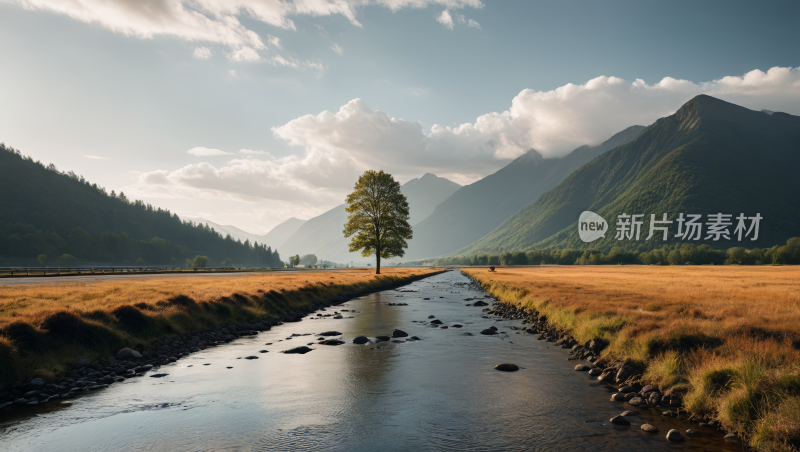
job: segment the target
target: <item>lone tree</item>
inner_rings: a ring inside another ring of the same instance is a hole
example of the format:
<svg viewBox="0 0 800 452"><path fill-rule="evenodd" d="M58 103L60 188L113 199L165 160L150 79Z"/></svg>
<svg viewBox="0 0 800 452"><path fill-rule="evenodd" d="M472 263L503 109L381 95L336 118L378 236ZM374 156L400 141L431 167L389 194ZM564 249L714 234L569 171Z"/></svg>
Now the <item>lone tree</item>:
<svg viewBox="0 0 800 452"><path fill-rule="evenodd" d="M345 225L344 234L346 238L355 235L350 242L349 251L354 252L362 250L361 255L366 257L376 254L376 274L380 274L380 258L403 257L407 243L412 237L412 229L408 222L409 208L407 200L400 190L400 184L389 174L382 171L369 170L362 175L354 187L354 191L347 197L348 221Z"/></svg>

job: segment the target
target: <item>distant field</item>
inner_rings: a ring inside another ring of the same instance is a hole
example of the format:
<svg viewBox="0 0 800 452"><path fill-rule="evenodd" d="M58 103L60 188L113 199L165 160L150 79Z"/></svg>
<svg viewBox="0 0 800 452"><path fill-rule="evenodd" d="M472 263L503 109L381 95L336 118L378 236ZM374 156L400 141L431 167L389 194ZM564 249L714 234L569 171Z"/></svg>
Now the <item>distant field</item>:
<svg viewBox="0 0 800 452"><path fill-rule="evenodd" d="M691 412L714 415L729 429L740 432L757 450L790 450L800 444L800 267L786 266L754 267L722 266L698 267L676 266L543 266L530 268L502 268L490 273L485 269L466 269L462 270L482 282L489 291L503 300L536 309L557 325L569 330L580 342L602 337L611 344L602 354L607 360L628 358L641 368L646 382L685 391L685 404Z"/></svg>
<svg viewBox="0 0 800 452"><path fill-rule="evenodd" d="M354 269L328 272L269 273L224 277L191 277L169 276L106 281L76 282L53 284L4 286L0 292L0 389L16 379L35 374L44 377L51 377L63 371L63 365L75 361L82 356L93 357L113 352L124 346L142 345L172 334L185 334L193 330L221 324L248 321L305 307L319 301L330 300L337 295L381 288L435 271L430 269L382 269L382 275L375 275L374 270Z"/></svg>

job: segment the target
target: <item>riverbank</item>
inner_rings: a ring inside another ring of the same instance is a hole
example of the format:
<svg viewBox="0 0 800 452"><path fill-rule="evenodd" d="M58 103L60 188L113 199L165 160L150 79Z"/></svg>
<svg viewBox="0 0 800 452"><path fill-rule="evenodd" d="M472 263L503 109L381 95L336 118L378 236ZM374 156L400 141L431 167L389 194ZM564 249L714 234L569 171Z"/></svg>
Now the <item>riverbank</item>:
<svg viewBox="0 0 800 452"><path fill-rule="evenodd" d="M746 268L738 267L626 267L576 267L504 268L492 273L482 269L463 269L465 273L503 303L523 309L536 331L575 349L576 357L604 370L598 376L614 382L657 387L666 404L656 401L655 405L687 409L687 418L717 425L736 434L751 447L760 451L795 450L800 442L800 332L800 269L793 267ZM619 375L622 366L627 366L626 371Z"/></svg>
<svg viewBox="0 0 800 452"><path fill-rule="evenodd" d="M90 362L128 347L147 358L155 344L168 338L187 338L191 332L229 325L260 323L268 319L267 327L278 322L299 320L306 313L323 306L341 303L355 296L399 286L438 273L432 269L385 269L381 275L375 275L373 270L352 270L327 273L266 274L224 278L154 278L132 281L105 281L34 286L30 285L5 286L0 294L0 396L0 406L7 401L9 387L37 378L47 383L63 379L66 371L77 366L82 358Z"/></svg>

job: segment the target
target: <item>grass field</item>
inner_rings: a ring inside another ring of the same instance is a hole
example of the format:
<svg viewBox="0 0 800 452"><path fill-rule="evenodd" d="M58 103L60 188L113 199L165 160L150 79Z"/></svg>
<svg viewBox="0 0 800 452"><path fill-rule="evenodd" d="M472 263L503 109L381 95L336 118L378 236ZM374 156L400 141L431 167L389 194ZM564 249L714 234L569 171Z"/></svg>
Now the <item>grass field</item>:
<svg viewBox="0 0 800 452"><path fill-rule="evenodd" d="M530 268L499 268L495 273L482 269L463 269L466 273L480 281L488 291L502 300L540 311L552 322L568 331L581 342L599 338L610 341L601 358L606 360L629 359L642 369L644 382L685 391L685 405L690 412L713 415L728 429L739 433L757 450L796 450L800 442L800 267L678 266L543 266Z"/></svg>
<svg viewBox="0 0 800 452"><path fill-rule="evenodd" d="M373 270L338 270L334 272L302 273L267 273L259 275L185 278L165 276L141 279L53 284L5 286L0 291L0 390L19 379L39 376L47 379L62 373L65 367L84 357L92 358L114 352L125 346L144 345L172 334L181 335L196 329L253 320L306 307L319 301L330 300L338 295L379 289L434 271L429 269L382 269L382 275L375 275Z"/></svg>

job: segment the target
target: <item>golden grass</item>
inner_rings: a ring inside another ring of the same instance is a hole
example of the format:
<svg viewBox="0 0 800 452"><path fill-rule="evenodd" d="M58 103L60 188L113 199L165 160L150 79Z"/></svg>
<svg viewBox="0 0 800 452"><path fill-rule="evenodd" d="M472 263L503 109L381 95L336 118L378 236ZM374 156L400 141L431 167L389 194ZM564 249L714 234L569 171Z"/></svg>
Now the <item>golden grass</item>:
<svg viewBox="0 0 800 452"><path fill-rule="evenodd" d="M540 311L554 324L569 331L581 342L601 338L611 343L600 358L605 360L630 359L643 368L643 381L686 391L685 404L691 412L714 415L727 428L745 437L756 450L795 450L800 441L800 372L800 268L794 267L577 266L571 267L544 266L529 268L499 268L495 273L480 269L463 269L466 273L481 282L488 291L502 300Z"/></svg>
<svg viewBox="0 0 800 452"><path fill-rule="evenodd" d="M0 290L0 389L18 379L35 375L56 376L82 356L92 358L113 352L124 346L147 345L151 342L173 334L185 334L195 329L258 319L310 306L315 303L332 299L338 295L379 289L437 271L429 269L383 269L381 275L375 275L374 271L354 269L311 273L269 273L241 276L212 276L132 278L121 280L32 285L3 286Z"/></svg>

